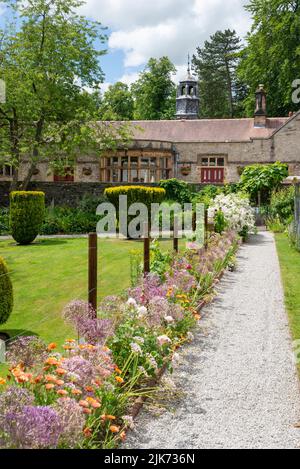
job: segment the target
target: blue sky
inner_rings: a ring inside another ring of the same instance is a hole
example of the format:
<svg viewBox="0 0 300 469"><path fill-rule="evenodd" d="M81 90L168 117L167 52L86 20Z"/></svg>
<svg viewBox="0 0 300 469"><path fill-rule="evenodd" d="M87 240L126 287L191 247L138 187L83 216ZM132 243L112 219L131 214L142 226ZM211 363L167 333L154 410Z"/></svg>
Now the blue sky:
<svg viewBox="0 0 300 469"><path fill-rule="evenodd" d="M243 7L248 0L176 0L87 0L85 4L81 7L80 12L88 17L99 21L108 28L107 32L109 36L108 45L109 53L101 59L101 65L106 75L103 90L111 83L121 80L130 84L137 78L139 71L143 69L150 57L158 58L164 55L168 55L178 69L174 81L181 79L186 70L187 54L193 54L198 46L202 46L205 40L218 29L224 30L226 28L235 29L241 37L245 37L250 28L250 17ZM0 23L1 21L1 6L0 8Z"/></svg>

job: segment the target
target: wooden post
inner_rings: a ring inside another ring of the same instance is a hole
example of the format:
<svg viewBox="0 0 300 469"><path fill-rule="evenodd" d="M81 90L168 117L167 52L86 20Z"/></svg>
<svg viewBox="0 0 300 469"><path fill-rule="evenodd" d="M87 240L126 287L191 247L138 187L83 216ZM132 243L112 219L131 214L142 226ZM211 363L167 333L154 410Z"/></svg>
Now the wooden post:
<svg viewBox="0 0 300 469"><path fill-rule="evenodd" d="M148 274L150 271L150 244L149 227L148 222L144 222L143 228L144 248L144 276Z"/></svg>
<svg viewBox="0 0 300 469"><path fill-rule="evenodd" d="M178 221L177 217L174 216L174 220L173 235L173 248L176 253L180 252L179 251L178 242Z"/></svg>
<svg viewBox="0 0 300 469"><path fill-rule="evenodd" d="M97 233L89 233L89 253L88 276L88 300L89 304L93 307L94 311L97 312L97 251L98 251L97 247L98 241L97 237Z"/></svg>

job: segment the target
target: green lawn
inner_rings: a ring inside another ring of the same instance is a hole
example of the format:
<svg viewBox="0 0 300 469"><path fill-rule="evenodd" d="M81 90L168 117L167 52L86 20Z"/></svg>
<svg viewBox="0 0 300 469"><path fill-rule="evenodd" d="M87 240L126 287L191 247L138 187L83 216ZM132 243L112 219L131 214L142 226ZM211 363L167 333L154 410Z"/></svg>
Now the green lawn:
<svg viewBox="0 0 300 469"><path fill-rule="evenodd" d="M283 282L285 293L285 300L288 313L293 340L300 340L300 253L298 252L290 246L287 236L283 234L276 234L276 240L278 253L280 261ZM300 364L298 367L300 373Z"/></svg>
<svg viewBox="0 0 300 469"><path fill-rule="evenodd" d="M74 332L62 321L61 312L64 306L73 299L87 299L87 267L88 243L87 239L52 239L39 241L30 246L17 246L11 241L0 241L0 256L6 260L10 271L14 289L14 310L8 322L0 328L0 330L8 332L12 337L25 332L37 334L48 342L54 341L60 344L69 336L74 336ZM130 251L144 249L141 241L99 240L98 287L99 298L109 295L119 293L130 285ZM161 243L164 249L171 249L171 241Z"/></svg>

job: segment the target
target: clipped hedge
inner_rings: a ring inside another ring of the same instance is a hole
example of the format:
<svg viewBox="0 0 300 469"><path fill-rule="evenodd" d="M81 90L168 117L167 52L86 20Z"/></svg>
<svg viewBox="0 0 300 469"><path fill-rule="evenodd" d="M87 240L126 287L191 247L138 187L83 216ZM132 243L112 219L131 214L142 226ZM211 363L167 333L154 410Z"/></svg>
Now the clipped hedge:
<svg viewBox="0 0 300 469"><path fill-rule="evenodd" d="M13 289L11 281L9 276L7 267L5 261L0 256L0 324L4 324L8 319L12 311L13 307Z"/></svg>
<svg viewBox="0 0 300 469"><path fill-rule="evenodd" d="M42 226L45 214L45 195L43 192L31 191L16 191L10 193L10 227L11 233L16 242L22 245L27 245L34 241L39 233Z"/></svg>
<svg viewBox="0 0 300 469"><path fill-rule="evenodd" d="M118 187L108 188L105 190L105 194L108 200L119 210L119 197L126 194L128 207L135 203L144 203L147 207L149 211L152 203L161 203L165 199L166 195L165 189L161 188L141 186L122 186Z"/></svg>

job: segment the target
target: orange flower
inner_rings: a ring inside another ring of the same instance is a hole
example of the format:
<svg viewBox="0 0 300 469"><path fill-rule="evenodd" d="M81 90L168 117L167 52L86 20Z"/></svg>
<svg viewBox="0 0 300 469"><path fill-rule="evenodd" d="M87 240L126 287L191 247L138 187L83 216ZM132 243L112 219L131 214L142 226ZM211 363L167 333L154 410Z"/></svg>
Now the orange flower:
<svg viewBox="0 0 300 469"><path fill-rule="evenodd" d="M119 383L121 384L124 383L124 379L119 376L115 377L115 380Z"/></svg>
<svg viewBox="0 0 300 469"><path fill-rule="evenodd" d="M77 342L73 339L67 339L66 342L69 343L74 343Z"/></svg>
<svg viewBox="0 0 300 469"><path fill-rule="evenodd" d="M106 417L107 419L112 421L117 419L116 418L116 417L112 415L106 415Z"/></svg>
<svg viewBox="0 0 300 469"><path fill-rule="evenodd" d="M199 320L197 321L201 320L201 316L199 314L195 314L194 316L196 320Z"/></svg>
<svg viewBox="0 0 300 469"><path fill-rule="evenodd" d="M119 374L122 374L122 371L116 366L115 368L115 372Z"/></svg>
<svg viewBox="0 0 300 469"><path fill-rule="evenodd" d="M6 384L6 380L2 378L0 378L0 385L5 385Z"/></svg>
<svg viewBox="0 0 300 469"><path fill-rule="evenodd" d="M71 393L76 396L77 395L81 395L82 393L82 391L78 389L72 389Z"/></svg>
<svg viewBox="0 0 300 469"><path fill-rule="evenodd" d="M98 386L102 386L103 382L102 384L101 380L97 379L93 381L95 382L94 383Z"/></svg>
<svg viewBox="0 0 300 469"><path fill-rule="evenodd" d="M63 386L65 384L63 380L56 380L55 383L57 386Z"/></svg>
<svg viewBox="0 0 300 469"><path fill-rule="evenodd" d="M120 431L120 427L119 426L111 425L109 428L112 433L118 433Z"/></svg>
<svg viewBox="0 0 300 469"><path fill-rule="evenodd" d="M39 383L42 381L43 377L42 375L38 375L38 376L34 378L34 383L38 384Z"/></svg>
<svg viewBox="0 0 300 469"><path fill-rule="evenodd" d="M91 405L94 409L97 409L101 407L101 404L95 400L95 401L92 402Z"/></svg>
<svg viewBox="0 0 300 469"><path fill-rule="evenodd" d="M57 393L58 395L66 397L64 396L68 396L68 392L65 390L58 390Z"/></svg>
<svg viewBox="0 0 300 469"><path fill-rule="evenodd" d="M49 351L53 350L57 348L57 344L55 343L51 343L48 345L48 349Z"/></svg>
<svg viewBox="0 0 300 469"><path fill-rule="evenodd" d="M45 385L46 390L51 390L55 387L54 384L50 383L49 383Z"/></svg>
<svg viewBox="0 0 300 469"><path fill-rule="evenodd" d="M89 407L89 403L85 400L81 400L80 402L79 400L79 405L82 407L87 408Z"/></svg>
<svg viewBox="0 0 300 469"><path fill-rule="evenodd" d="M64 345L63 348L65 350L72 350L72 346L68 345Z"/></svg>
<svg viewBox="0 0 300 469"><path fill-rule="evenodd" d="M84 435L88 438L92 436L92 432L90 428L85 428L83 431Z"/></svg>
<svg viewBox="0 0 300 469"><path fill-rule="evenodd" d="M56 371L57 374L60 375L64 375L68 372L62 368L57 368Z"/></svg>
<svg viewBox="0 0 300 469"><path fill-rule="evenodd" d="M56 358L52 357L49 357L45 362L46 366L47 365L59 366L59 362Z"/></svg>
<svg viewBox="0 0 300 469"><path fill-rule="evenodd" d="M92 412L92 410L88 408L84 408L83 411L84 414L90 415Z"/></svg>
<svg viewBox="0 0 300 469"><path fill-rule="evenodd" d="M56 381L56 377L53 375L45 375L45 380L48 382L54 382Z"/></svg>
<svg viewBox="0 0 300 469"><path fill-rule="evenodd" d="M85 389L87 392L94 392L94 388L90 386L86 386Z"/></svg>
<svg viewBox="0 0 300 469"><path fill-rule="evenodd" d="M127 432L123 431L120 433L120 437L122 441L125 441L126 437L126 433Z"/></svg>

